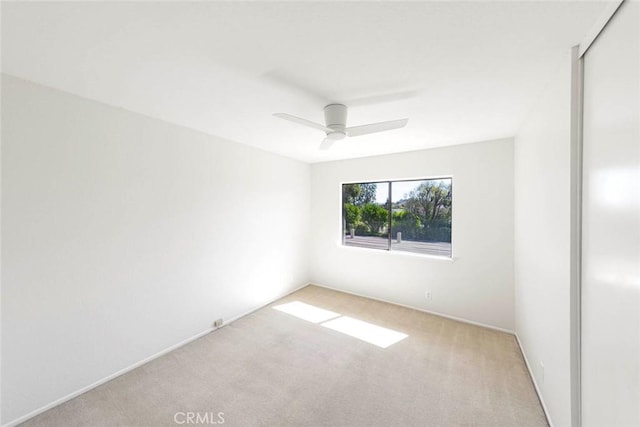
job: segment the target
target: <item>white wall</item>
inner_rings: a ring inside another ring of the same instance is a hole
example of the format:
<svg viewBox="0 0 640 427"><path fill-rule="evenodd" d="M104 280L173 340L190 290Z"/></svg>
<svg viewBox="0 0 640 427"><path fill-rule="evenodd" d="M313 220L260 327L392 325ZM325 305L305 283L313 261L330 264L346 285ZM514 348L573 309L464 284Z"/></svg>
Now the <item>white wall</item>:
<svg viewBox="0 0 640 427"><path fill-rule="evenodd" d="M12 421L207 329L216 318L233 318L308 282L307 245L310 169L308 165L3 75L2 112L2 407L3 423Z"/></svg>
<svg viewBox="0 0 640 427"><path fill-rule="evenodd" d="M570 150L571 98L571 58L569 49L554 75L517 135L514 148L515 191L515 297L516 331L553 424L557 426L569 426L571 422L570 376Z"/></svg>
<svg viewBox="0 0 640 427"><path fill-rule="evenodd" d="M512 139L352 160L312 164L311 198L312 202L311 243L311 278L314 283L439 313L509 330L513 328L513 152ZM452 225L453 261L437 259L411 254L341 246L341 183L374 180L453 176L453 208ZM424 296L426 290L432 291L433 299L429 303Z"/></svg>
<svg viewBox="0 0 640 427"><path fill-rule="evenodd" d="M2 219L1 221L2 213L2 184L1 186L2 178L2 132L1 127L2 119L2 108L1 104L2 92L2 80L0 77L0 255L2 252ZM2 386L1 388L2 380L2 323L1 321L2 317L2 269L1 254L0 257L0 425L2 422ZM2 22L2 6L0 3L0 22ZM0 73L2 70L2 56L0 53ZM1 30L0 33L0 46L2 45L1 38Z"/></svg>
<svg viewBox="0 0 640 427"><path fill-rule="evenodd" d="M640 4L636 2L625 2L585 55L584 114L584 186L583 209L582 357L583 423L584 427L613 426L640 426L640 420Z"/></svg>

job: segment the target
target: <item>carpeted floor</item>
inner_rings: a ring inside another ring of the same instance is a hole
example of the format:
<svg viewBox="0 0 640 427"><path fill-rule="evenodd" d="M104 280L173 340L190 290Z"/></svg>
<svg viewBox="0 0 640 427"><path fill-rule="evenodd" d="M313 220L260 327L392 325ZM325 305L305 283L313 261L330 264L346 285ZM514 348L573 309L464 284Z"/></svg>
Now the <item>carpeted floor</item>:
<svg viewBox="0 0 640 427"><path fill-rule="evenodd" d="M281 300L32 419L24 424L30 426L143 426L213 424L235 426L547 426L545 418L514 337L507 334L372 300L313 286L309 286ZM409 337L384 348L271 308L290 301L299 301L403 333Z"/></svg>

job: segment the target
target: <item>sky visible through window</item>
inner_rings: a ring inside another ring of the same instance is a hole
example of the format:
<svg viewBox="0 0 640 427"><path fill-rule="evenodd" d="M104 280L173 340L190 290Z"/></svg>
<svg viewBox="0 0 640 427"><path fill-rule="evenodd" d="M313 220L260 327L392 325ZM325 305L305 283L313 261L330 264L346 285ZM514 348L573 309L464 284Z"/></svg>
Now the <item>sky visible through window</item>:
<svg viewBox="0 0 640 427"><path fill-rule="evenodd" d="M403 199L405 199L408 194L417 187L424 181L394 181L393 184L392 202L397 202ZM376 190L376 202L380 204L386 203L388 196L388 183L378 184ZM441 182L444 180L437 180L433 182Z"/></svg>

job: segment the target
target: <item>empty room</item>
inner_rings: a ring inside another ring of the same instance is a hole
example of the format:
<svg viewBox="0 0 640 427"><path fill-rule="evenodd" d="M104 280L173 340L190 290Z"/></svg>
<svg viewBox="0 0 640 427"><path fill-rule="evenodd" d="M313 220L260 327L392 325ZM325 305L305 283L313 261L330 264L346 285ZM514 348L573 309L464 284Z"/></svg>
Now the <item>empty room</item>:
<svg viewBox="0 0 640 427"><path fill-rule="evenodd" d="M639 427L640 417L640 0L598 1L0 1L1 48L0 185L0 426L12 426L472 426Z"/></svg>

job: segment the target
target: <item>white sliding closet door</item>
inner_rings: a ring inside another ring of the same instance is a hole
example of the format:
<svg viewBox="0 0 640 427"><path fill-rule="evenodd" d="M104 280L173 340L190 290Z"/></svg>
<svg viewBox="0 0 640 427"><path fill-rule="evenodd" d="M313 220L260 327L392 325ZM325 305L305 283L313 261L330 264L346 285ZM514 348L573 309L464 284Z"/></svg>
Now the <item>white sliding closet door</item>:
<svg viewBox="0 0 640 427"><path fill-rule="evenodd" d="M585 55L584 70L584 124L582 318L582 419L584 427L621 426L640 426L640 66L640 4L636 1L626 1L621 7Z"/></svg>

